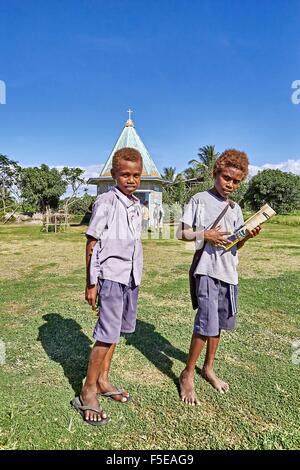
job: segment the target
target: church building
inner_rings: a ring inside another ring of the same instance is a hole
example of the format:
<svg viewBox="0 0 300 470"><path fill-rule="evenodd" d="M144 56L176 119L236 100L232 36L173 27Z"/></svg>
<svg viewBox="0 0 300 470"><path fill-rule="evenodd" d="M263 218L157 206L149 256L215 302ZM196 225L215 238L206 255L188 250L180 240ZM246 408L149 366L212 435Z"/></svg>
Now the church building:
<svg viewBox="0 0 300 470"><path fill-rule="evenodd" d="M143 169L140 188L134 194L140 199L141 203L148 201L150 214L150 218L152 219L154 209L156 204L162 204L162 188L163 180L149 152L142 141L135 128L130 115L132 111L129 109L129 118L105 164L98 178L90 178L87 183L97 185L97 195L107 191L116 184L115 183L110 172L112 165L112 159L115 152L119 149L129 147L137 149L140 153L143 159Z"/></svg>

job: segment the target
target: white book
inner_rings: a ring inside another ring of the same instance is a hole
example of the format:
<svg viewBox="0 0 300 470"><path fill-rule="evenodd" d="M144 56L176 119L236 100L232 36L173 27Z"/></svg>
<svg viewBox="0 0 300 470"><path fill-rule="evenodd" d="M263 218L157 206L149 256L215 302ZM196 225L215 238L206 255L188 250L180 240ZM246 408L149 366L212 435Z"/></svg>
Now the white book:
<svg viewBox="0 0 300 470"><path fill-rule="evenodd" d="M277 214L267 203L260 208L258 212L257 212L246 221L243 226L238 228L233 235L228 238L231 243L226 246L225 249L226 251L230 250L232 246L233 246L237 243L245 238L249 233L258 226L269 220L273 216Z"/></svg>

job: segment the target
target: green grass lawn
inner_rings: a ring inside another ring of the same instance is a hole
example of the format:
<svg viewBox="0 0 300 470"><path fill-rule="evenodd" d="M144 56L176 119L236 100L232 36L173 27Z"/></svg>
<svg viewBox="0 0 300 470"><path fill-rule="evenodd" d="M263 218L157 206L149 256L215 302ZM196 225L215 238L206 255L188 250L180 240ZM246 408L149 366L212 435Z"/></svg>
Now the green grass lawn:
<svg viewBox="0 0 300 470"><path fill-rule="evenodd" d="M111 378L112 382L129 390L134 398L127 406L103 399L102 403L112 420L101 429L87 425L68 403L80 389L86 370L96 316L84 301L85 274L84 263L85 227L72 227L69 232L60 234L42 234L39 227L0 226L0 338L6 345L6 363L0 366L0 446L4 449L300 449L300 350L298 364L293 363L292 356L297 359L297 351L293 350L293 342L300 340L299 297L299 225L265 224L261 235L247 244L240 253L240 289L238 323L235 332L223 334L216 361L216 372L232 386L228 394L220 395L197 374L195 386L202 405L190 408L179 401L177 386L179 375L186 361L194 315L189 302L187 273L192 254L184 243L173 240L144 240L145 268L140 296L137 331L128 339L122 338L113 361Z"/></svg>

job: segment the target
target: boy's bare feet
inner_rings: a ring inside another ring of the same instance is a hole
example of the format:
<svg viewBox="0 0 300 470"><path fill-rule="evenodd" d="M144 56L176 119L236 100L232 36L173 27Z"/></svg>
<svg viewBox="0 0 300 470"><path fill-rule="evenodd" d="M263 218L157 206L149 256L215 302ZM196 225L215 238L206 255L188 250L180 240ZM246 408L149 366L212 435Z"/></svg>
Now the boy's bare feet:
<svg viewBox="0 0 300 470"><path fill-rule="evenodd" d="M181 374L179 380L180 392L181 400L186 404L194 406L199 404L200 403L195 392L194 385L194 374L192 373L188 373L186 369L184 369Z"/></svg>
<svg viewBox="0 0 300 470"><path fill-rule="evenodd" d="M101 394L109 392L114 392L118 390L118 389L107 381L105 380L101 380L99 379L97 383L97 394ZM129 399L129 394L127 391L123 390L122 389L122 393L114 395L110 397L116 401L127 402Z"/></svg>
<svg viewBox="0 0 300 470"><path fill-rule="evenodd" d="M85 385L82 390L80 397L81 401L84 406L89 406L95 410L99 410L98 412L90 410L85 410L84 414L85 418L85 420L90 421L101 421L102 419L106 419L107 417L106 413L100 408L98 400L96 396L96 390L94 387L90 387L86 385Z"/></svg>
<svg viewBox="0 0 300 470"><path fill-rule="evenodd" d="M201 376L215 388L218 392L223 394L229 391L229 384L225 382L219 378L217 376L212 369L209 369L204 367L201 371Z"/></svg>

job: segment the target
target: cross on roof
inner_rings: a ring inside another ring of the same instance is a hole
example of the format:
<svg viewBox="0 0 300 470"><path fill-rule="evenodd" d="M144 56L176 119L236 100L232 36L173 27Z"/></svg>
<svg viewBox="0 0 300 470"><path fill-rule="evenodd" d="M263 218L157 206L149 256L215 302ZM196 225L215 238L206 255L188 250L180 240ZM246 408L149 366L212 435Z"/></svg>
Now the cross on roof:
<svg viewBox="0 0 300 470"><path fill-rule="evenodd" d="M129 110L127 111L129 115L129 121L131 119L131 115L133 111L129 108Z"/></svg>

